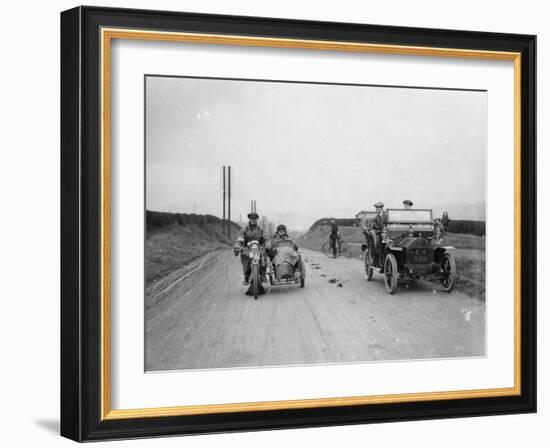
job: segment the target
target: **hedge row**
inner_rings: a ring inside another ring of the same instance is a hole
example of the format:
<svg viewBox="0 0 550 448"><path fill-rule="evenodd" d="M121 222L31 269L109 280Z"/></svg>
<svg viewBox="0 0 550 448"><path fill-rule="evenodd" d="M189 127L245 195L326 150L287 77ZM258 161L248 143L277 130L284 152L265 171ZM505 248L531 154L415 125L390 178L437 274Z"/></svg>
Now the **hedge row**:
<svg viewBox="0 0 550 448"><path fill-rule="evenodd" d="M486 225L485 221L461 220L451 220L448 225L447 231L451 233L455 233L470 234L480 236L485 236L486 232Z"/></svg>
<svg viewBox="0 0 550 448"><path fill-rule="evenodd" d="M179 213L157 212L148 210L146 213L146 221L147 229L150 230L172 225L176 224L181 226L188 225L196 225L200 227L203 227L209 224L221 224L222 220L216 216L210 215L189 214ZM240 228L238 224L231 222L231 226L238 231Z"/></svg>
<svg viewBox="0 0 550 448"><path fill-rule="evenodd" d="M448 222L447 231L451 233L458 233L475 235L480 236L484 236L486 231L486 225L485 221L463 220L451 220ZM357 221L353 218L337 218L335 220L337 225L345 227L357 226ZM312 231L322 226L326 226L330 225L330 218L321 218L314 222L314 223L309 230Z"/></svg>

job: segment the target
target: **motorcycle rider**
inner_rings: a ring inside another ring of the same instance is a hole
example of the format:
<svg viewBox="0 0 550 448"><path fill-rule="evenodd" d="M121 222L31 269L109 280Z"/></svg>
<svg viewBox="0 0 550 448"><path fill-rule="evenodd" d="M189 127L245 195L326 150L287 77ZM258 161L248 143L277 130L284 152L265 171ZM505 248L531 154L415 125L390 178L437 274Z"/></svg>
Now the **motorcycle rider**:
<svg viewBox="0 0 550 448"><path fill-rule="evenodd" d="M244 278L243 281L243 285L248 285L251 271L251 264L247 249L247 244L251 241L258 241L261 247L265 246L265 241L263 229L258 224L259 215L255 212L250 212L248 215L249 221L248 225L241 229L238 235L237 241L233 249L235 256L240 255ZM260 265L260 274L263 278L265 274L265 266Z"/></svg>

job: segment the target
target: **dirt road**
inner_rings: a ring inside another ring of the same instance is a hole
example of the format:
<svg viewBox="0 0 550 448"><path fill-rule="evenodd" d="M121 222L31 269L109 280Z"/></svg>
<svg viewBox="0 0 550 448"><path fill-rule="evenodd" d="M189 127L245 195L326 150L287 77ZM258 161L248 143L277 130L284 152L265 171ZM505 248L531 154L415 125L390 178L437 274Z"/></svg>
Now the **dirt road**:
<svg viewBox="0 0 550 448"><path fill-rule="evenodd" d="M363 361L481 356L485 355L485 303L459 292L445 293L429 284L402 283L394 295L385 293L382 275L375 273L372 283L364 280L362 262L358 259L329 259L320 252L305 250L301 251L308 267L305 289L294 286L273 287L270 293L262 296L256 302L252 297L244 295L245 287L241 285L241 265L229 249L212 253L195 264L199 266L149 302L146 308L146 370L199 369L246 366L268 366L297 364L354 362Z"/></svg>

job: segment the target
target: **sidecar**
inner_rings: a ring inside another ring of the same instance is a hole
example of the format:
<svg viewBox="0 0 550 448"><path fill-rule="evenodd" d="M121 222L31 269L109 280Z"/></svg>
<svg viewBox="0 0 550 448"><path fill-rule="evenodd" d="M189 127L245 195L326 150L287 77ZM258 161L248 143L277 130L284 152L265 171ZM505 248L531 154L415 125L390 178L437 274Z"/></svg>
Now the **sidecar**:
<svg viewBox="0 0 550 448"><path fill-rule="evenodd" d="M299 284L302 289L305 285L306 269L301 254L289 245L282 245L276 248L275 253L273 257L266 256L266 275L269 285L286 285Z"/></svg>

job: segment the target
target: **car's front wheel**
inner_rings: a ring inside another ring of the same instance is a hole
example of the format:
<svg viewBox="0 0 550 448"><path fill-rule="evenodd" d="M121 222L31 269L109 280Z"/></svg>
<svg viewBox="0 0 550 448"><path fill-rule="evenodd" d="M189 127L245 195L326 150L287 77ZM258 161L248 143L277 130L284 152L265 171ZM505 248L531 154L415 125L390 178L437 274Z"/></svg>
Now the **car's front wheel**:
<svg viewBox="0 0 550 448"><path fill-rule="evenodd" d="M449 253L445 253L442 258L441 263L441 282L443 286L444 292L451 292L454 288L456 281L457 276L456 265L455 260L453 255Z"/></svg>
<svg viewBox="0 0 550 448"><path fill-rule="evenodd" d="M384 268L384 275L386 291L390 294L394 293L397 287L398 279L398 272L397 261L394 254L390 253L385 257Z"/></svg>

